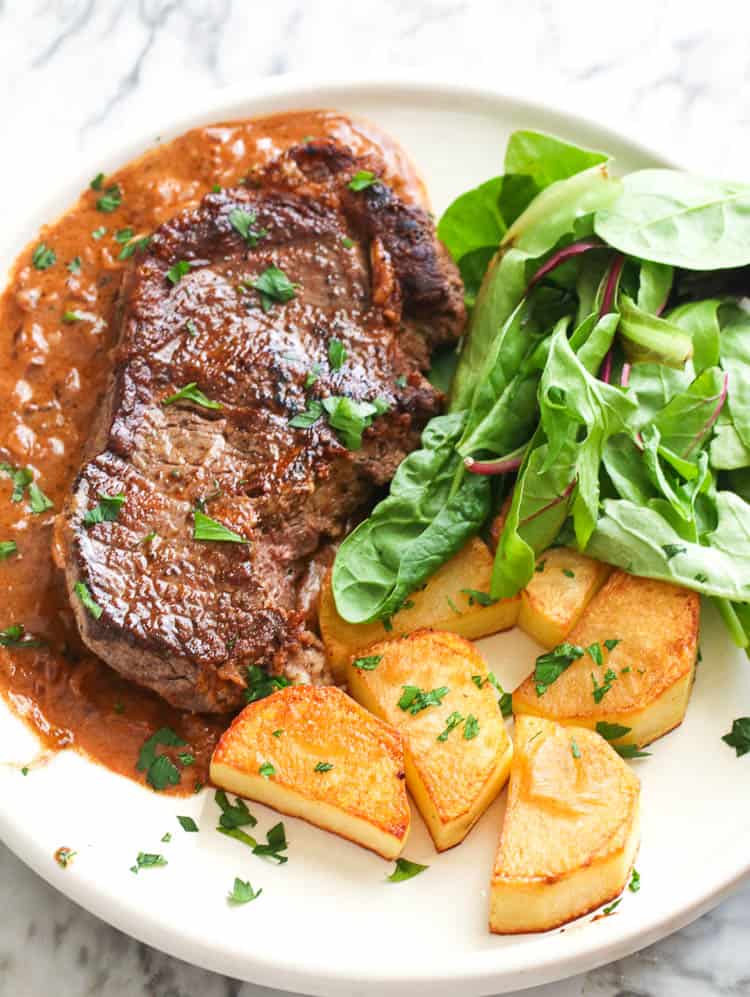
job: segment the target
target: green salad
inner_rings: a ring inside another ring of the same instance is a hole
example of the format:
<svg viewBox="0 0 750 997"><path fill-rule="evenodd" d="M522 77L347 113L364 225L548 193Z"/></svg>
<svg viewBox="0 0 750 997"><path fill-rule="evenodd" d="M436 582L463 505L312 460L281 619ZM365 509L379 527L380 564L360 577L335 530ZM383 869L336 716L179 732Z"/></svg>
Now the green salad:
<svg viewBox="0 0 750 997"><path fill-rule="evenodd" d="M487 526L508 494L511 503L497 550L489 599L513 596L531 580L538 555L552 545L565 544L632 573L684 585L714 599L737 646L750 644L750 303L742 299L749 291L750 243L750 186L706 179L670 169L645 169L617 179L609 156L539 133L522 130L510 136L504 173L457 197L440 220L438 233L460 268L471 317L461 348L433 358L433 379L448 392L448 412L429 421L418 449L401 463L387 496L341 545L334 565L333 588L339 614L352 623L389 619L438 567Z"/></svg>

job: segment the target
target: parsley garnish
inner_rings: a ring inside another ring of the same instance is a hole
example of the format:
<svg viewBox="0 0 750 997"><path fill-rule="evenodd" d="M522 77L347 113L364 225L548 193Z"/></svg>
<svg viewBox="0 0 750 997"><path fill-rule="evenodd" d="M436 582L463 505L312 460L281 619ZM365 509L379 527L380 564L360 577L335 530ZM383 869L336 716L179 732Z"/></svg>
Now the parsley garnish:
<svg viewBox="0 0 750 997"><path fill-rule="evenodd" d="M734 720L730 732L724 735L722 739L726 744L735 749L738 758L750 752L750 717L742 717Z"/></svg>
<svg viewBox="0 0 750 997"><path fill-rule="evenodd" d="M378 665L381 662L383 655L372 655L354 659L352 663L352 667L365 671L373 671Z"/></svg>
<svg viewBox="0 0 750 997"><path fill-rule="evenodd" d="M118 260L126 260L133 256L136 251L146 248L150 244L151 238L149 235L141 238L132 240L124 246L118 255Z"/></svg>
<svg viewBox="0 0 750 997"><path fill-rule="evenodd" d="M95 177L90 183L90 188L97 191L101 190L105 176L105 174L100 172Z"/></svg>
<svg viewBox="0 0 750 997"><path fill-rule="evenodd" d="M641 879L640 875L635 868L632 871L632 876L629 884L629 888L630 892L637 893L640 889L641 883Z"/></svg>
<svg viewBox="0 0 750 997"><path fill-rule="evenodd" d="M321 371L321 366L317 362L312 365L310 370L305 377L304 386L307 389L313 386L319 378Z"/></svg>
<svg viewBox="0 0 750 997"><path fill-rule="evenodd" d="M268 312L274 303L285 303L295 298L297 285L291 282L285 273L275 265L271 265L257 278L246 285L259 292L261 305L264 312Z"/></svg>
<svg viewBox="0 0 750 997"><path fill-rule="evenodd" d="M454 711L448 716L445 729L437 736L436 741L443 742L447 741L449 734L458 726L463 723L465 718L458 712Z"/></svg>
<svg viewBox="0 0 750 997"><path fill-rule="evenodd" d="M77 322L81 320L83 316L79 312L72 310L63 311L62 319L64 323L68 324L72 324Z"/></svg>
<svg viewBox="0 0 750 997"><path fill-rule="evenodd" d="M168 864L167 860L160 854L139 852L136 861L135 865L130 867L132 872L137 874L140 869L145 868L162 867Z"/></svg>
<svg viewBox="0 0 750 997"><path fill-rule="evenodd" d="M317 773L324 773L329 771L333 769L333 764L326 762L318 762L313 769Z"/></svg>
<svg viewBox="0 0 750 997"><path fill-rule="evenodd" d="M382 414L389 410L390 406L384 399L376 398L373 402L357 401L345 396L331 396L322 400L322 406L327 415L329 424L335 431L341 443L349 450L359 450L362 445L362 435L365 429L372 425L375 416Z"/></svg>
<svg viewBox="0 0 750 997"><path fill-rule="evenodd" d="M174 287L182 278L190 272L191 268L191 263L184 260L180 260L171 267L167 272L167 278Z"/></svg>
<svg viewBox="0 0 750 997"><path fill-rule="evenodd" d="M461 593L466 595L468 600L469 606L473 606L475 603L483 607L486 607L495 604L498 600L493 598L487 593L481 591L465 588L467 589L460 589Z"/></svg>
<svg viewBox="0 0 750 997"><path fill-rule="evenodd" d="M601 646L597 643L593 643L587 647L586 650L592 659L597 665L602 666L603 664L603 656Z"/></svg>
<svg viewBox="0 0 750 997"><path fill-rule="evenodd" d="M543 573L546 563L546 559L538 562L535 567L535 573Z"/></svg>
<svg viewBox="0 0 750 997"><path fill-rule="evenodd" d="M269 830L266 836L267 840L266 844L257 844L253 849L254 854L268 857L282 864L288 861L287 857L280 854L282 852L287 850L288 846L285 835L284 825L280 822Z"/></svg>
<svg viewBox="0 0 750 997"><path fill-rule="evenodd" d="M256 827L257 819L250 813L244 801L240 797L236 797L234 805L230 803L224 790L216 790L215 795L215 801L222 811L219 823L222 828L231 829L247 826Z"/></svg>
<svg viewBox="0 0 750 997"><path fill-rule="evenodd" d="M123 244L129 242L133 238L134 230L130 226L116 231L114 238L118 243Z"/></svg>
<svg viewBox="0 0 750 997"><path fill-rule="evenodd" d="M249 665L246 670L247 689L245 693L245 699L247 703L253 703L270 695L276 691L292 684L284 675L270 675L258 665Z"/></svg>
<svg viewBox="0 0 750 997"><path fill-rule="evenodd" d="M103 610L101 606L96 602L86 584L81 581L77 581L74 586L74 591L83 605L94 618L98 620L102 616Z"/></svg>
<svg viewBox="0 0 750 997"><path fill-rule="evenodd" d="M446 596L446 600L449 607L455 614L460 616L463 615L461 610L460 610L449 596Z"/></svg>
<svg viewBox="0 0 750 997"><path fill-rule="evenodd" d="M418 686L404 685L402 694L397 705L404 711L414 715L429 707L443 704L442 700L449 692L448 687L442 687L428 691L420 690Z"/></svg>
<svg viewBox="0 0 750 997"><path fill-rule="evenodd" d="M283 729L278 729L273 732L272 731L272 736L279 738L284 732Z"/></svg>
<svg viewBox="0 0 750 997"><path fill-rule="evenodd" d="M576 741L575 738L571 738L571 750L573 758L577 760L581 758L581 753Z"/></svg>
<svg viewBox="0 0 750 997"><path fill-rule="evenodd" d="M6 475L11 479L13 486L11 497L11 502L20 502L23 498L26 487L33 479L32 471L28 468L18 468L6 462L0 463L0 471Z"/></svg>
<svg viewBox="0 0 750 997"><path fill-rule="evenodd" d="M620 904L622 902L622 898L618 898L615 902L608 906L603 909L603 913L606 917L613 913Z"/></svg>
<svg viewBox="0 0 750 997"><path fill-rule="evenodd" d="M341 240L342 244L345 248L350 249L354 246L354 240L347 236L343 236Z"/></svg>
<svg viewBox="0 0 750 997"><path fill-rule="evenodd" d="M390 882L401 882L412 878L425 871L429 866L416 863L404 858L397 858L394 871L387 877Z"/></svg>
<svg viewBox="0 0 750 997"><path fill-rule="evenodd" d="M313 399L308 401L306 409L298 413L289 420L289 426L293 428L307 429L314 425L320 418L323 410L321 402Z"/></svg>
<svg viewBox="0 0 750 997"><path fill-rule="evenodd" d="M17 552L17 545L15 541L0 541L0 561L8 558Z"/></svg>
<svg viewBox="0 0 750 997"><path fill-rule="evenodd" d="M100 198L96 200L96 209L105 213L111 213L121 206L122 200L122 193L118 184L113 184L108 186Z"/></svg>
<svg viewBox="0 0 750 997"><path fill-rule="evenodd" d="M55 853L54 857L59 866L64 869L72 862L72 858L78 853L67 847L60 847Z"/></svg>
<svg viewBox="0 0 750 997"><path fill-rule="evenodd" d="M26 636L24 624L13 624L0 631L0 646L17 649L42 647L45 643L43 639Z"/></svg>
<svg viewBox="0 0 750 997"><path fill-rule="evenodd" d="M55 264L56 260L56 255L53 249L47 247L45 243L39 243L32 253L32 264L36 270L43 271Z"/></svg>
<svg viewBox="0 0 750 997"><path fill-rule="evenodd" d="M166 832L162 837L161 839L160 839L162 843L170 843L172 838L172 836L170 832Z"/></svg>
<svg viewBox="0 0 750 997"><path fill-rule="evenodd" d="M228 901L233 904L241 905L254 900L262 894L262 888L254 891L249 881L243 881L239 878L235 878L232 891L228 895Z"/></svg>
<svg viewBox="0 0 750 997"><path fill-rule="evenodd" d="M360 170L355 174L347 185L349 189L355 192L361 191L377 183L379 179L372 171L366 170Z"/></svg>
<svg viewBox="0 0 750 997"><path fill-rule="evenodd" d="M674 544L664 544L662 548L667 559L668 560L672 559L675 555L686 553L687 549L685 546Z"/></svg>
<svg viewBox="0 0 750 997"><path fill-rule="evenodd" d="M184 767L188 767L194 764L195 759L193 754L189 752L180 752L177 756L179 761Z"/></svg>
<svg viewBox="0 0 750 997"><path fill-rule="evenodd" d="M187 401L207 409L217 410L222 408L222 403L209 399L197 386L197 382L191 382L181 388L176 392L162 401L163 406L170 405L180 401Z"/></svg>
<svg viewBox="0 0 750 997"><path fill-rule="evenodd" d="M632 728L618 724L614 724L603 721L599 721L596 725L596 732L609 741L618 739L630 733Z"/></svg>
<svg viewBox="0 0 750 997"><path fill-rule="evenodd" d="M573 662L582 656L584 652L581 647L567 643L562 643L549 652L540 655L536 661L534 676L536 687L537 696L541 697L546 692L550 685L554 683Z"/></svg>
<svg viewBox="0 0 750 997"><path fill-rule="evenodd" d="M480 728L478 720L474 715L469 714L466 719L463 732L463 739L468 740L474 739L478 735Z"/></svg>
<svg viewBox="0 0 750 997"><path fill-rule="evenodd" d="M117 493L116 495L110 496L99 493L97 505L85 513L83 519L84 525L89 527L102 522L113 522L117 520L121 508L125 501L125 497L124 493Z"/></svg>
<svg viewBox="0 0 750 997"><path fill-rule="evenodd" d="M28 487L28 494L30 507L32 514L40 514L52 508L54 503L46 496L35 482L31 481Z"/></svg>
<svg viewBox="0 0 750 997"><path fill-rule="evenodd" d="M250 542L221 523L208 516L199 509L194 509L194 520L193 539L203 541L229 542L245 544Z"/></svg>
<svg viewBox="0 0 750 997"><path fill-rule="evenodd" d="M263 778L268 779L277 773L274 767L271 763L266 762L259 767L258 772Z"/></svg>
<svg viewBox="0 0 750 997"><path fill-rule="evenodd" d="M406 375L402 374L397 376L395 383L397 387L402 389L406 387L408 382Z"/></svg>
<svg viewBox="0 0 750 997"><path fill-rule="evenodd" d="M622 641L619 639L608 639L603 642L607 650L611 651Z"/></svg>
<svg viewBox="0 0 750 997"><path fill-rule="evenodd" d="M105 226L100 226L91 232L92 239L99 240L105 236L108 230Z"/></svg>
<svg viewBox="0 0 750 997"><path fill-rule="evenodd" d="M187 743L169 727L162 727L146 740L140 749L136 767L138 771L146 773L147 782L156 790L162 790L171 785L177 785L180 781L180 774L178 769L166 754L157 754L158 745L181 747Z"/></svg>
<svg viewBox="0 0 750 997"><path fill-rule="evenodd" d="M67 265L67 269L70 273L75 274L79 274L81 271L81 261L79 256L75 256Z"/></svg>
<svg viewBox="0 0 750 997"><path fill-rule="evenodd" d="M333 371L337 371L341 369L347 357L347 352L343 344L339 339L334 337L328 342L328 358L330 366Z"/></svg>
<svg viewBox="0 0 750 997"><path fill-rule="evenodd" d="M575 574L572 570L568 568L563 568L562 572L566 577L571 578L575 578Z"/></svg>
<svg viewBox="0 0 750 997"><path fill-rule="evenodd" d="M246 242L249 248L254 248L261 239L268 235L267 229L254 227L257 217L255 211L247 211L240 209L235 209L228 214L229 221L232 226Z"/></svg>
<svg viewBox="0 0 750 997"><path fill-rule="evenodd" d="M184 831L189 832L198 832L199 828L194 819L189 816L177 816L177 819Z"/></svg>
<svg viewBox="0 0 750 997"><path fill-rule="evenodd" d="M597 682L595 675L591 673L593 688L592 694L595 702L599 704L607 693L611 690L613 682L618 678L616 674L612 669L608 669L604 675L604 681L600 686Z"/></svg>

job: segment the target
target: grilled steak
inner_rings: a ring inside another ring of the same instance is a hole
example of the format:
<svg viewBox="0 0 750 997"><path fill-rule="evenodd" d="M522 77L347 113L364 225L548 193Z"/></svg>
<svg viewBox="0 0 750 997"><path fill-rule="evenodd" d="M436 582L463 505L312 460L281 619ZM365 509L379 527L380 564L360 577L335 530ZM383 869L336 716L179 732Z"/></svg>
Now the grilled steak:
<svg viewBox="0 0 750 997"><path fill-rule="evenodd" d="M322 646L307 624L311 577L351 518L418 442L420 430L442 400L423 376L433 347L457 339L464 322L461 283L424 210L399 199L385 183L370 181L382 164L355 159L346 148L327 140L291 148L243 186L207 195L196 209L179 215L158 229L123 279L112 385L60 526L68 588L83 641L102 659L130 679L155 690L176 707L202 711L228 711L242 703L246 666L253 663L298 681L328 681ZM120 496L124 502L101 505L100 496Z"/></svg>

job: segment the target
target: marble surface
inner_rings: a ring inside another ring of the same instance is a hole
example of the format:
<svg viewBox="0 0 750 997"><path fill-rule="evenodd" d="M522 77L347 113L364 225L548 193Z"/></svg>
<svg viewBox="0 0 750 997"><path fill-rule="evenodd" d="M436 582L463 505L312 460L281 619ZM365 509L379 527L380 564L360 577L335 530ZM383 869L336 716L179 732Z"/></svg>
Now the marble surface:
<svg viewBox="0 0 750 997"><path fill-rule="evenodd" d="M449 80L487 81L507 92L555 102L621 129L696 169L740 179L750 174L750 47L747 42L750 13L747 4L717 0L708 5L669 0L629 0L627 5L605 5L599 0L462 0L378 0L378 4L327 0L0 0L0 114L3 155L12 155L11 142L31 126L46 131L50 158L17 167L43 190L50 170L79 158L89 161L93 150L162 107L165 116L220 86L290 71L353 76L407 69L427 69ZM131 940L80 909L34 875L0 845L0 888L13 913L0 922L0 997L81 997L270 997L274 992L196 969ZM693 925L637 955L564 983L526 992L534 997L726 997L750 994L750 889L750 885Z"/></svg>

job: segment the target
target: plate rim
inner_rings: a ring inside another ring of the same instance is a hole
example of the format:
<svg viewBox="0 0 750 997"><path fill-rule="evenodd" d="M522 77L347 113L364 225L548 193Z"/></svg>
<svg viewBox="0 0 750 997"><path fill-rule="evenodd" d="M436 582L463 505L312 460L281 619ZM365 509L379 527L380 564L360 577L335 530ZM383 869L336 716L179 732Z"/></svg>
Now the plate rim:
<svg viewBox="0 0 750 997"><path fill-rule="evenodd" d="M473 953L471 966L465 958L454 972L433 974L419 966L409 973L403 966L391 971L384 965L364 980L323 962L290 967L288 959L264 957L262 952L247 952L242 966L227 963L226 954L207 945L196 949L191 938L168 929L151 912L113 906L111 891L95 889L85 880L62 876L38 843L0 805L0 839L25 863L47 882L109 924L174 957L222 974L231 974L262 985L320 994L352 992L382 994L385 987L390 994L450 993L457 984L470 985L474 994L494 994L560 980L630 954L682 927L710 909L750 876L750 854L739 868L734 856L713 867L713 875L703 875L692 900L641 927L637 925L619 932L611 918L602 924L601 938L583 951L571 944L568 952L560 951L560 933L548 937L552 958L533 966L533 979L524 980L523 974L529 972L528 957L513 958L513 950L506 948ZM477 82L447 83L436 75L417 71L371 75L353 80L343 75L286 74L215 89L188 111L177 117L159 112L129 129L125 137L105 144L97 159L102 166L116 167L148 149L154 134L170 138L210 120L228 120L244 114L274 113L273 104L333 106L329 101L369 97L381 99L404 97L497 109L503 106L531 117L547 116L571 131L596 132L599 144L626 147L633 156L665 166L675 165L667 156L641 141L634 140L590 116L569 111L554 101L539 101ZM50 204L69 203L86 186L89 170L71 170L72 180L54 186L55 193L23 216L24 226L12 224L0 247L0 252L12 260L45 221L60 212ZM84 765L96 764L79 754L74 755ZM3 270L0 288L8 277Z"/></svg>

